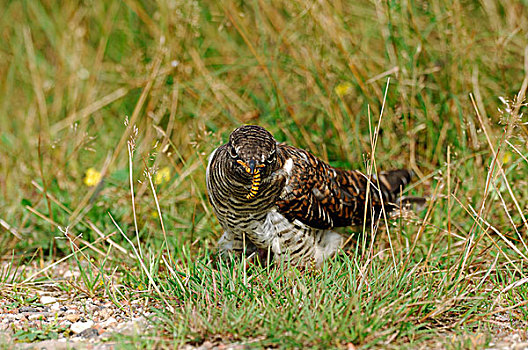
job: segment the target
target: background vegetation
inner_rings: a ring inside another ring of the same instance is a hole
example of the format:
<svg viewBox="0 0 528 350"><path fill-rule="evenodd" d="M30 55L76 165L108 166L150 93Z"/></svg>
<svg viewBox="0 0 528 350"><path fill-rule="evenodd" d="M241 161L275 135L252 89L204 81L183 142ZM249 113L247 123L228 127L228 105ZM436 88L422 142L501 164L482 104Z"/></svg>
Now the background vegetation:
<svg viewBox="0 0 528 350"><path fill-rule="evenodd" d="M528 79L528 5L527 1L459 0L407 1L152 1L27 1L3 1L0 23L0 252L11 266L47 264L66 256L88 274L72 292L121 301L129 297L162 303L154 331L136 341L146 345L200 344L206 340L274 347L419 346L426 344L449 347L484 346L497 331L527 327L526 299L527 224L527 129L522 115ZM410 213L370 229L349 250L319 272L303 273L287 267L263 269L242 263L216 266L210 262L221 230L207 202L204 180L207 155L225 140L230 131L244 122L266 126L278 139L309 150L334 165L367 170L373 154L371 139L374 127L380 127L374 156L376 169L409 167L418 175L410 194L430 196L427 209L416 214ZM0 294L12 298L28 284L22 272L1 273ZM110 272L115 268L126 293L112 293ZM132 171L134 200L131 196L129 166Z"/></svg>

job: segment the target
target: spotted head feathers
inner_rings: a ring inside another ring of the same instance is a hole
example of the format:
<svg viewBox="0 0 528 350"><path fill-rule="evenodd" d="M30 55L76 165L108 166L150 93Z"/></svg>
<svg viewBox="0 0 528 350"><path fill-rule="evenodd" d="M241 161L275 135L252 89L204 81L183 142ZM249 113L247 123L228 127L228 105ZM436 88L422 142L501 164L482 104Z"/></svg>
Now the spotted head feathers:
<svg viewBox="0 0 528 350"><path fill-rule="evenodd" d="M236 129L231 133L228 145L228 150L231 160L233 166L239 174L246 173L246 177L251 180L251 189L245 198L250 199L256 196L258 192L262 178L267 176L271 173L276 162L277 152L277 143L273 136L265 129L259 126L253 125L246 125Z"/></svg>

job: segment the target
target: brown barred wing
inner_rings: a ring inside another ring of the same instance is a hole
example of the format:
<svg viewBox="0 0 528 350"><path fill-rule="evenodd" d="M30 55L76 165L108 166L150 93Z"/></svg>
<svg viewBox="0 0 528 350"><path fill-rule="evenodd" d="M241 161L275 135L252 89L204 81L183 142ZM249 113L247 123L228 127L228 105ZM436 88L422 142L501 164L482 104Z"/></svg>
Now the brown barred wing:
<svg viewBox="0 0 528 350"><path fill-rule="evenodd" d="M326 229L343 226L355 226L363 223L365 215L365 206L368 183L367 177L359 171L347 170L332 167L305 151L290 146L280 145L281 154L284 161L291 157L293 165L280 199L276 203L281 213L291 221L296 219L312 227ZM389 212L395 207L394 203L399 196L400 188L409 183L412 174L406 170L396 170L380 174L380 187L382 195L380 200L378 188L378 181L372 181L368 192L370 197L368 202L367 219L378 213L382 206L382 200Z"/></svg>

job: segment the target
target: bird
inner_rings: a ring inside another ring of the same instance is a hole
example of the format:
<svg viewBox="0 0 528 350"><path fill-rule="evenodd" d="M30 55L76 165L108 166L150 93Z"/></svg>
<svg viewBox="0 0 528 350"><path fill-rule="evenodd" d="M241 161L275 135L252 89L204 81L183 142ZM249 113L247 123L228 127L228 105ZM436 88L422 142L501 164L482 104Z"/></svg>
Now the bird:
<svg viewBox="0 0 528 350"><path fill-rule="evenodd" d="M206 182L208 197L214 212L224 232L218 242L219 256L261 256L263 252L273 257L273 261L287 261L301 267L314 266L319 268L339 251L345 238L334 230L338 227L359 226L380 216L383 209L390 212L398 208L402 189L410 183L413 174L411 170L402 169L380 172L377 177L368 176L357 170L349 170L333 167L309 152L277 141L269 131L259 125L243 125L231 132L228 142L213 150L209 157L206 172Z"/></svg>

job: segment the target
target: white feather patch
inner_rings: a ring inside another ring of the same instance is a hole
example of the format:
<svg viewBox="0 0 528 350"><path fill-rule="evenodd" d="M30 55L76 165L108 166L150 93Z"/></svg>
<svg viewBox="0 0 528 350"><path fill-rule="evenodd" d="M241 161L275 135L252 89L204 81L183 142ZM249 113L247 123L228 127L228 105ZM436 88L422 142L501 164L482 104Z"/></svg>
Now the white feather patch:
<svg viewBox="0 0 528 350"><path fill-rule="evenodd" d="M285 163L283 167L283 168L289 176L290 175L291 175L292 170L293 166L293 160L290 158L288 158Z"/></svg>
<svg viewBox="0 0 528 350"><path fill-rule="evenodd" d="M206 178L209 178L210 169L212 158L213 158L215 153L217 152L218 148L216 148L210 155L208 158L208 164L206 170Z"/></svg>

